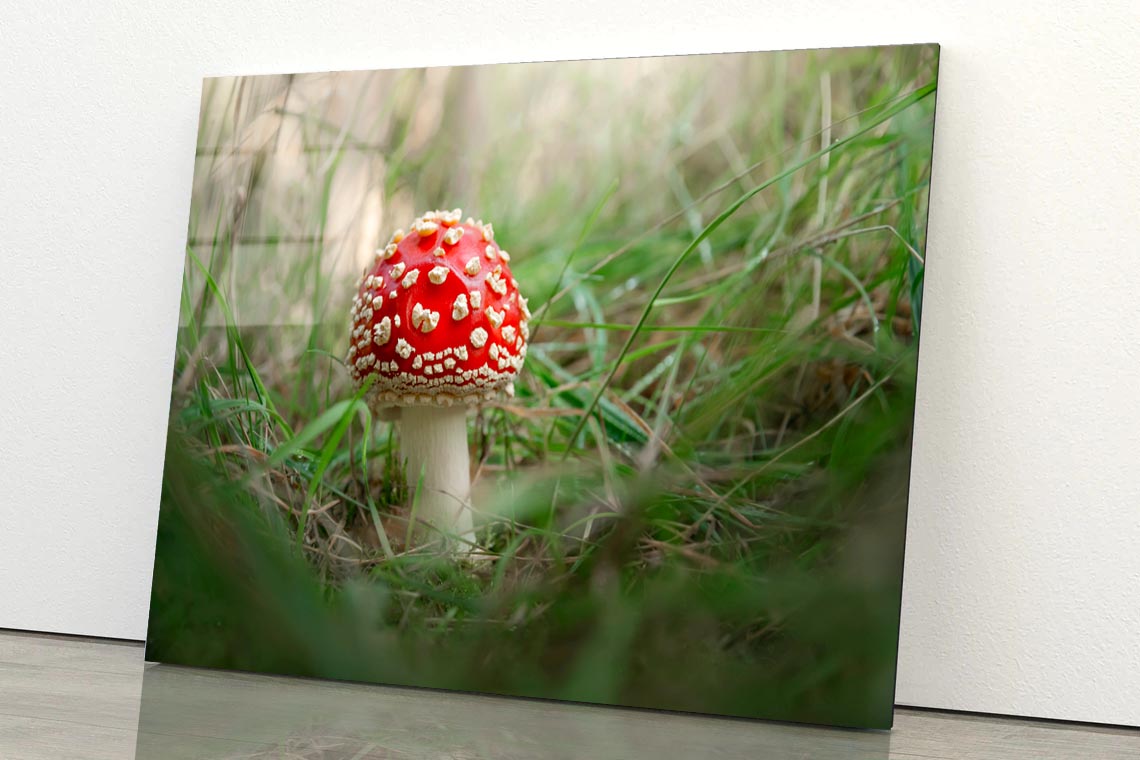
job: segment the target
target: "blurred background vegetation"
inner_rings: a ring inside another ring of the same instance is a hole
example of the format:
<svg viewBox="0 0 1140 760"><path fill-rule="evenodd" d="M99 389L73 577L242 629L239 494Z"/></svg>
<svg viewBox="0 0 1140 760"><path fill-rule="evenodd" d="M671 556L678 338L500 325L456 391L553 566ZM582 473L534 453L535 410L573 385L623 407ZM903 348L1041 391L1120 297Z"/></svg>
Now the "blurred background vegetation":
<svg viewBox="0 0 1140 760"><path fill-rule="evenodd" d="M204 85L147 649L148 659L166 662L854 726L889 727L893 695L937 64L936 46L898 47L214 79ZM516 397L471 414L469 429L482 558L449 558L408 544L409 490L398 463L398 430L356 401L343 364L354 283L379 244L423 210L455 207L492 222L533 312L532 341Z"/></svg>

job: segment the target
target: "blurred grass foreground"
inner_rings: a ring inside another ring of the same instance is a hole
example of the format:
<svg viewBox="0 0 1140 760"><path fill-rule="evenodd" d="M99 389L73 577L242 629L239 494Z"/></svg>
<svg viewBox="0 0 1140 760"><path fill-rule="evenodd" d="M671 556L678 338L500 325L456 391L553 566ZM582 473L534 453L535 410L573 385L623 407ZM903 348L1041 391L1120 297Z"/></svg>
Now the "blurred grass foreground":
<svg viewBox="0 0 1140 760"><path fill-rule="evenodd" d="M897 47L213 79L204 84L147 647L147 659L182 664L854 726L891 725L937 66L936 46ZM399 430L358 404L343 361L356 278L393 231L427 209L455 207L492 222L534 313L530 348L514 399L485 405L467 418L481 558L449 556L408 542L411 493L399 460Z"/></svg>

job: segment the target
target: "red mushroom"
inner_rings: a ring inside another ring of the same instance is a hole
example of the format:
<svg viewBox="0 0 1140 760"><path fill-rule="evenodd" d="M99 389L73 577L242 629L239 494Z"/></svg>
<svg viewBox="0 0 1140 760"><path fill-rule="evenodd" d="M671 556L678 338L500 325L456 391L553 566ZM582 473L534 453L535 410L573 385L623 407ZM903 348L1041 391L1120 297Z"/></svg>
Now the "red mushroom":
<svg viewBox="0 0 1140 760"><path fill-rule="evenodd" d="M409 484L422 483L417 518L470 547L474 538L470 499L470 475L466 431L467 408L514 393L514 383L526 356L529 311L509 268L510 255L495 243L492 225L470 219L460 223L461 210L428 212L413 222L410 233L398 230L364 273L353 302L351 342L345 362L358 388L374 376L366 401L375 412L390 415L396 411Z"/></svg>

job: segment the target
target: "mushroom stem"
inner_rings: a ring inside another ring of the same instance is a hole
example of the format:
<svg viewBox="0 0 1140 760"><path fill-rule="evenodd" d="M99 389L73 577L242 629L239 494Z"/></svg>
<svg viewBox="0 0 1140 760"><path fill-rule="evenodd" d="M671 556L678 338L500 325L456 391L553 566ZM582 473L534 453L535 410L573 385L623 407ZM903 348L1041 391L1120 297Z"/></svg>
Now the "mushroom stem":
<svg viewBox="0 0 1140 760"><path fill-rule="evenodd" d="M470 503L470 472L466 422L467 408L463 405L449 406L409 406L402 409L400 419L401 451L406 461L408 485L413 490L420 484L423 491L414 497L416 521L432 525L436 529L416 529L422 540L431 541L443 537L447 543L454 543L453 552L469 552L474 538L473 521Z"/></svg>

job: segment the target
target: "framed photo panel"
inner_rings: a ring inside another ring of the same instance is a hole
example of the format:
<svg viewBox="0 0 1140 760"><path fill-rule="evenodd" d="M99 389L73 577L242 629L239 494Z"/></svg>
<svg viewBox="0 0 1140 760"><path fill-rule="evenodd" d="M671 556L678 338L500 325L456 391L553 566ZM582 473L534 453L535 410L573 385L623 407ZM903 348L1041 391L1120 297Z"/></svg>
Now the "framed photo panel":
<svg viewBox="0 0 1140 760"><path fill-rule="evenodd" d="M904 46L222 78L203 85L147 646L147 660L196 666L834 725L887 728L892 717L938 61L937 45Z"/></svg>

